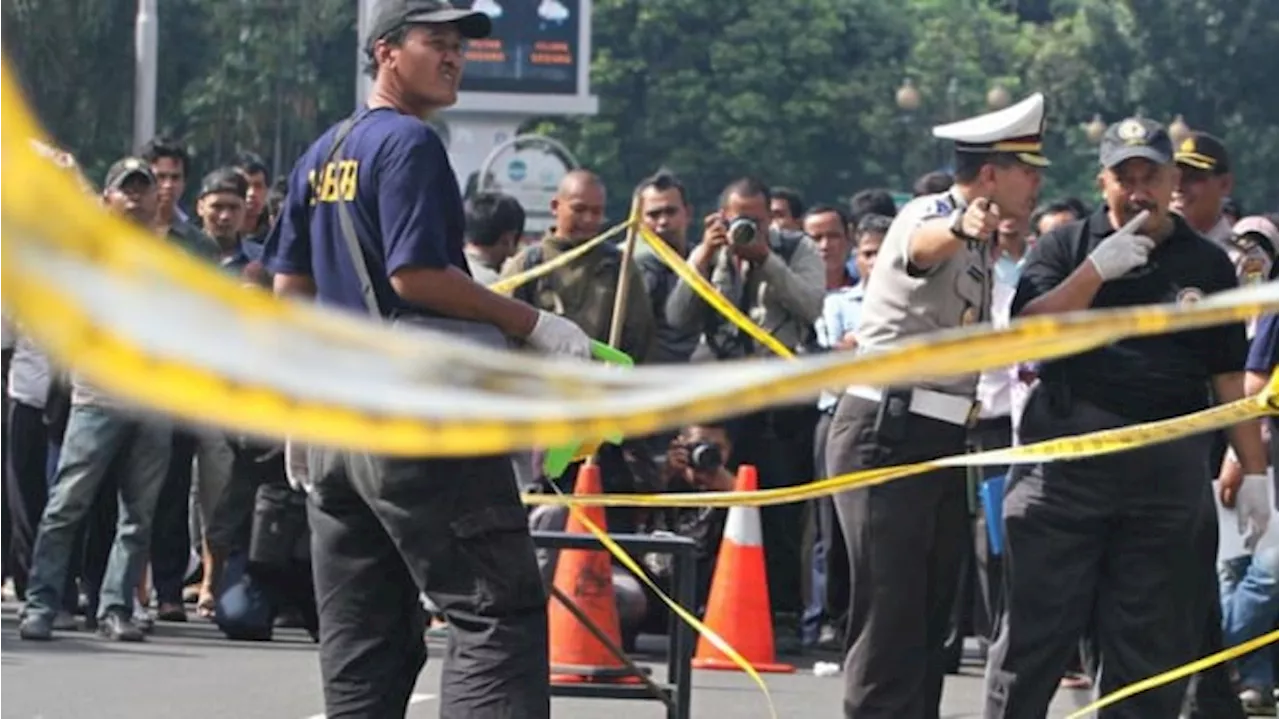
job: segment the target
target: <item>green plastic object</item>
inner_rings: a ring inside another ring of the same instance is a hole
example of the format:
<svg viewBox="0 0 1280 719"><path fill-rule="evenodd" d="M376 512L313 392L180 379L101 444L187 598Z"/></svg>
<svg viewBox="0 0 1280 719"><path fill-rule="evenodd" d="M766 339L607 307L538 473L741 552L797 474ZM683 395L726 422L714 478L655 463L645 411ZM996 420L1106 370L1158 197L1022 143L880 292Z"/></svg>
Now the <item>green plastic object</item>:
<svg viewBox="0 0 1280 719"><path fill-rule="evenodd" d="M583 443L579 442L568 445L549 449L545 452L543 464L543 473L549 479L557 479L561 477L582 447ZM591 346L593 358L611 364L627 367L634 367L634 361L629 355L602 342L592 340ZM618 444L623 440L622 435L614 435L605 438L609 443Z"/></svg>

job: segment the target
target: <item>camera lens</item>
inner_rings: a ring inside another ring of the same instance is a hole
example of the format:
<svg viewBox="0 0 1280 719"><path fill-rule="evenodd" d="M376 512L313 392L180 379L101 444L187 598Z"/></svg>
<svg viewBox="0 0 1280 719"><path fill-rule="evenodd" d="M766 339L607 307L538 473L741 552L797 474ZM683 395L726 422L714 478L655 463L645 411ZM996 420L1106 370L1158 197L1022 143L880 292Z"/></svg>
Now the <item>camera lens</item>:
<svg viewBox="0 0 1280 719"><path fill-rule="evenodd" d="M717 469L722 465L723 459L719 447L716 445L708 443L703 443L693 446L690 450L690 464L696 470L700 470L705 471Z"/></svg>
<svg viewBox="0 0 1280 719"><path fill-rule="evenodd" d="M728 233L732 244L737 245L744 245L749 244L756 239L757 231L757 227L755 222L748 218L736 218L729 224Z"/></svg>

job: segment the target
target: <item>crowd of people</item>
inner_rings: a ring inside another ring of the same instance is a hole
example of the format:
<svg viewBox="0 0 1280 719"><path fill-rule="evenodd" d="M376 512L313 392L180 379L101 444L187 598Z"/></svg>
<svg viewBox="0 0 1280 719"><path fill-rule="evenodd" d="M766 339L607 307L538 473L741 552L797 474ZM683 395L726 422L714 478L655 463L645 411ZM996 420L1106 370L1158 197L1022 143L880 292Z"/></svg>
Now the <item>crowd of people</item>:
<svg viewBox="0 0 1280 719"><path fill-rule="evenodd" d="M52 362L21 328L5 319L5 576L14 595L23 601L22 638L47 640L55 630L89 629L121 641L140 641L156 622L186 622L191 614L218 621L229 635L247 638L269 637L274 623L317 629L305 557L305 510L280 492L287 489L280 448L200 427L175 426L164 418L138 413ZM181 207L192 162L184 145L158 137L138 155L114 162L99 185L104 207L172 241L175 245L250 284L261 284L260 246L280 204L281 190L270 187L268 169L259 157L248 153L202 178L191 215ZM251 543L267 516L255 513L255 503L272 503L279 515L294 517L297 551L267 565L254 561ZM74 159L51 148L39 148L73 172L79 172Z"/></svg>
<svg viewBox="0 0 1280 719"><path fill-rule="evenodd" d="M1212 480L1257 545L1273 501L1255 489L1263 438L1276 442L1275 419L1108 463L1089 459L1070 470L993 467L947 470L869 490L761 510L769 595L782 652L845 652L846 714L852 717L936 717L943 675L960 667L966 638L976 638L988 661L988 717L1040 717L1057 686L1111 688L1277 628L1276 547L1218 563ZM1020 105L1008 113L938 130L958 145L954 168L921 176L903 208L884 189L862 189L838 204L810 203L799 193L750 176L727 182L714 207L697 208L676 174L661 169L630 188L642 222L767 333L799 353L874 351L907 334L1076 308L1196 299L1215 291L1276 278L1277 215L1247 214L1230 198L1235 183L1227 147L1207 132L1176 139L1140 118L1114 124L1101 144L1098 205L1074 197L1037 202L1039 181L1042 106ZM161 137L112 165L96 191L105 206L254 288L300 295L400 320L425 307L467 320L508 313L504 334L541 351L580 355L579 335L608 342L620 277L632 276L618 346L640 364L682 364L768 356L770 351L717 314L642 242L628 266L619 243L606 243L513 293L537 314L459 300L453 282L489 284L555 259L606 230L607 187L590 169L567 173L550 205L555 225L541 238L525 234L525 209L512 197L483 191L461 199L440 138L397 103L414 63L459 64L457 43L483 33L474 15L401 15L375 21L368 49L376 82L373 106L319 141L289 178L278 178L252 153L210 173L188 194L190 156L181 144ZM5 320L5 578L23 606L19 635L33 641L82 627L118 641L142 641L157 623L208 618L234 639L268 640L274 626L301 626L320 641L330 710L355 695L339 697L342 658L376 651L330 628L314 592L371 579L372 565L336 552L362 523L380 523L396 545L434 538L351 506L351 496L375 504L403 466L308 450L311 500L291 482L283 446L139 413L50 362L25 331ZM1261 388L1276 365L1276 317L1266 315L1244 327L1122 342L1066 361L993 368L974 378L905 388L835 388L816 399L603 446L598 459L606 493L732 490L737 465L756 466L762 488L791 486L860 468L904 463L1181 414ZM403 547L394 591L369 585L364 606L379 638L426 604L466 652L481 632L520 633L511 616L537 624L543 601L521 583L549 577L557 557L546 552L532 580L516 565L497 584L511 590L475 609L454 576L431 579ZM569 488L574 472L548 478L537 450L511 458L509 469L461 461L434 475L472 487L461 492L494 526L462 528L458 515L436 517L458 543L509 530L510 512L478 494L492 478L524 493ZM1185 692L1190 716L1224 718L1275 708L1275 652L1264 649L1199 676ZM611 532L675 532L698 542L699 603L705 601L725 517L722 510L609 509ZM620 567L613 576L627 646L642 632L665 631L666 612ZM1160 542L1196 527L1195 560L1173 579ZM549 506L514 518L534 530L563 528L565 511ZM341 245L322 254L315 237L347 234L366 276L362 288ZM1136 477L1185 498L1178 515L1129 484ZM411 641L381 673L420 668L426 650ZM1115 716L1166 716L1171 699L1159 696ZM546 652L531 628L511 647ZM1159 385L1201 387L1199 405ZM435 271L435 291L414 277L415 267ZM307 215L316 204L339 206L334 215ZM992 541L991 522L1005 527L1003 547ZM974 403L953 404L969 382ZM420 26L433 33L409 54ZM74 159L44 147L74 173ZM1222 378L1245 373L1238 392ZM646 563L661 584L667 567ZM485 551L520 553L523 543Z"/></svg>

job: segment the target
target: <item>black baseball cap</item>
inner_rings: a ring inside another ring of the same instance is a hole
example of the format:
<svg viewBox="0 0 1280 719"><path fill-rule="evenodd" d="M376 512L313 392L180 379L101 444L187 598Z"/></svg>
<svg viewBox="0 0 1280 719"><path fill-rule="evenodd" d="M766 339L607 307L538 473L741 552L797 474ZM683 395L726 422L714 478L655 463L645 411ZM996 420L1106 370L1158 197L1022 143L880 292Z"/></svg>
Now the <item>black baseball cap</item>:
<svg viewBox="0 0 1280 719"><path fill-rule="evenodd" d="M138 177L145 179L148 183L153 185L157 182L149 162L137 157L125 157L112 164L106 174L104 181L104 190L118 189L131 179Z"/></svg>
<svg viewBox="0 0 1280 719"><path fill-rule="evenodd" d="M1147 118L1127 118L1108 127L1101 141L1099 158L1102 167L1110 169L1129 159L1139 158L1146 159L1159 164L1167 164L1173 160L1173 151L1172 142L1167 131L1161 124Z"/></svg>
<svg viewBox="0 0 1280 719"><path fill-rule="evenodd" d="M470 39L486 38L490 33L493 26L490 17L483 12L455 7L445 0L383 0L377 6L365 45L365 53L372 54L374 43L401 27L414 24L456 24L463 37Z"/></svg>
<svg viewBox="0 0 1280 719"><path fill-rule="evenodd" d="M1230 172L1230 165L1229 156L1224 144L1216 137L1207 133L1197 131L1188 136L1180 143L1174 156L1175 162L1183 166L1216 174L1224 174Z"/></svg>
<svg viewBox="0 0 1280 719"><path fill-rule="evenodd" d="M210 194L219 193L233 194L243 199L248 195L248 181L244 174L237 168L219 168L206 175L202 182L198 197L203 197Z"/></svg>

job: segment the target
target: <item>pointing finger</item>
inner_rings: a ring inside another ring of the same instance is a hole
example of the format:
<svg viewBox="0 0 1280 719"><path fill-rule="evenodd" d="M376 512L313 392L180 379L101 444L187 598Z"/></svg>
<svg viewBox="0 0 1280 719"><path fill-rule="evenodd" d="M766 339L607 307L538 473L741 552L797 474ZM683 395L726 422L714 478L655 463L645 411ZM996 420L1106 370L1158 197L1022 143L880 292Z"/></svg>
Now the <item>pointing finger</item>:
<svg viewBox="0 0 1280 719"><path fill-rule="evenodd" d="M1150 215L1149 210L1143 210L1117 231L1119 233L1131 234L1141 227L1146 222Z"/></svg>
<svg viewBox="0 0 1280 719"><path fill-rule="evenodd" d="M993 202L989 203L988 212L992 217L993 219L998 220L1000 219L1000 210L997 204Z"/></svg>

